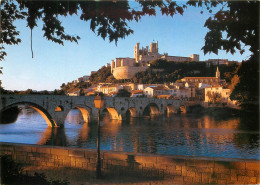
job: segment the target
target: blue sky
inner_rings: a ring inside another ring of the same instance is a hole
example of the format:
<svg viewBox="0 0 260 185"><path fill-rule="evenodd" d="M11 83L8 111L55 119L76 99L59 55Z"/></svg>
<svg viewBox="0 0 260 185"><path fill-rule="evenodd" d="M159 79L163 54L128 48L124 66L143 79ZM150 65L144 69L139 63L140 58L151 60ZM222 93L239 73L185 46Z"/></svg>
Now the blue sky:
<svg viewBox="0 0 260 185"><path fill-rule="evenodd" d="M66 83L76 79L84 75L89 75L91 71L96 71L111 60L117 57L134 57L134 47L137 42L144 47L157 40L159 44L159 53L167 52L169 55L178 56L188 56L192 54L200 54L200 60L206 60L210 58L223 58L233 60L241 61L247 58L251 54L247 51L242 56L238 52L233 55L222 50L218 55L212 54L204 55L201 49L204 44L204 40L207 30L204 26L205 21L209 15L208 13L200 14L201 9L188 7L183 16L179 15L172 17L163 16L159 13L155 16L145 16L138 22L130 22L129 26L134 30L134 34L118 41L116 46L114 42L110 42L99 37L89 29L89 23L83 22L76 16L61 19L67 33L77 35L81 37L78 44L69 42L65 42L64 46L56 44L43 38L42 25L41 21L33 31L33 43L34 59L31 55L30 42L30 29L26 28L26 21L19 21L15 22L20 34L22 41L18 46L6 46L7 55L6 60L2 62L3 70L3 74L1 77L3 88L10 90L25 90L29 88L36 90L50 90L59 89L62 83Z"/></svg>

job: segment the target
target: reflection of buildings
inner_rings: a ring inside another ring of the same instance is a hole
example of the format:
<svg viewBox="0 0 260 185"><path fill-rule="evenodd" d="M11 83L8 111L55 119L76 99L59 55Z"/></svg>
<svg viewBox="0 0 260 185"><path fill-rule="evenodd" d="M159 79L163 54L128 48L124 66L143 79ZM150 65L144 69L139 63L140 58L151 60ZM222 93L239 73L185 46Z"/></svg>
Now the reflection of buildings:
<svg viewBox="0 0 260 185"><path fill-rule="evenodd" d="M70 124L80 124L84 123L84 122L81 112L77 109L72 109L68 114L66 118L66 121Z"/></svg>
<svg viewBox="0 0 260 185"><path fill-rule="evenodd" d="M92 135L91 134L91 129L89 123L84 123L80 129L78 131L78 137L76 139L77 146L82 146L83 144L88 142Z"/></svg>
<svg viewBox="0 0 260 185"><path fill-rule="evenodd" d="M122 125L121 126L122 122L121 120L103 119L102 123L102 127L103 133L102 133L104 137L111 136L117 136L120 132Z"/></svg>

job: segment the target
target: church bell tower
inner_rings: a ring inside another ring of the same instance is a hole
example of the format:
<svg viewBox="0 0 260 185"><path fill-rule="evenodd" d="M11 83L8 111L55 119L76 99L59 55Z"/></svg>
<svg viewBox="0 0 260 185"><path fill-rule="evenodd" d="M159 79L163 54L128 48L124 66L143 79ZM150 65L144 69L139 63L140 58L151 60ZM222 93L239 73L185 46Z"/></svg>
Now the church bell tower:
<svg viewBox="0 0 260 185"><path fill-rule="evenodd" d="M217 65L216 76L216 78L220 79L220 73Z"/></svg>

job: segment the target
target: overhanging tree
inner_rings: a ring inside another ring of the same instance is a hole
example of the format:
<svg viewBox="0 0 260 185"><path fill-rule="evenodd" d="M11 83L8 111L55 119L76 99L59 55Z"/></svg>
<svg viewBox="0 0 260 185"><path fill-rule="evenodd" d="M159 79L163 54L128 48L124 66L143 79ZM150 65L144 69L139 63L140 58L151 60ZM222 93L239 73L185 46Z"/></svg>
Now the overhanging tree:
<svg viewBox="0 0 260 185"><path fill-rule="evenodd" d="M27 25L31 30L31 38L33 28L36 27L39 20L43 20L43 36L47 39L56 43L64 45L64 41L78 42L80 38L79 36L74 36L71 34L67 34L60 20L61 17L76 15L83 21L90 22L90 29L103 39L108 38L110 42L114 41L117 42L121 38L133 33L133 30L128 25L128 21L139 21L143 15L156 15L156 11L155 8L159 8L162 13L171 16L178 13L183 15L183 8L187 7L184 5L179 5L173 1L141 1L135 2L140 6L136 9L131 8L128 1L68 1L40 1L6 0L1 2L1 15L2 29L0 41L2 45L0 49L1 58L0 59L3 60L6 54L4 45L11 45L18 44L22 41L19 37L19 32L12 22L18 19L26 19Z"/></svg>
<svg viewBox="0 0 260 185"><path fill-rule="evenodd" d="M217 12L214 16L209 18L206 22L205 25L209 30L205 37L205 46L201 49L203 49L205 54L209 52L213 52L218 55L218 50L224 50L233 54L237 49L242 55L244 52L247 46L252 53L248 60L242 62L237 71L237 75L233 81L237 83L233 85L233 90L230 97L232 100L236 100L240 103L241 107L245 110L254 110L258 112L259 106L259 1L226 1L226 9L222 9ZM236 80L238 76L239 80Z"/></svg>

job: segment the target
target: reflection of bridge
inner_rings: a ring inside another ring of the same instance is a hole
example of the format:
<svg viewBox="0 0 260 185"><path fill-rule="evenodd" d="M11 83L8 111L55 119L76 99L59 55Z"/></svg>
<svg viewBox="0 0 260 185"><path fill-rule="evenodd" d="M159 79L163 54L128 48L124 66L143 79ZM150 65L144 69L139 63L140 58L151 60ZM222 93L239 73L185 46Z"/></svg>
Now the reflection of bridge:
<svg viewBox="0 0 260 185"><path fill-rule="evenodd" d="M76 108L80 110L82 114L84 121L87 122L97 118L97 110L94 105L94 97L88 96L84 96L72 97L68 96L48 95L2 95L0 103L0 111L2 112L10 108L21 104L30 106L39 112L43 117L46 121L49 126L58 126L63 125L67 115L71 109ZM178 100L171 100L148 98L121 98L105 97L105 103L104 107L101 111L107 111L112 119L117 119L121 120L126 118L127 116L136 117L151 115L159 115L168 113L185 112L190 105L194 105L194 103Z"/></svg>

